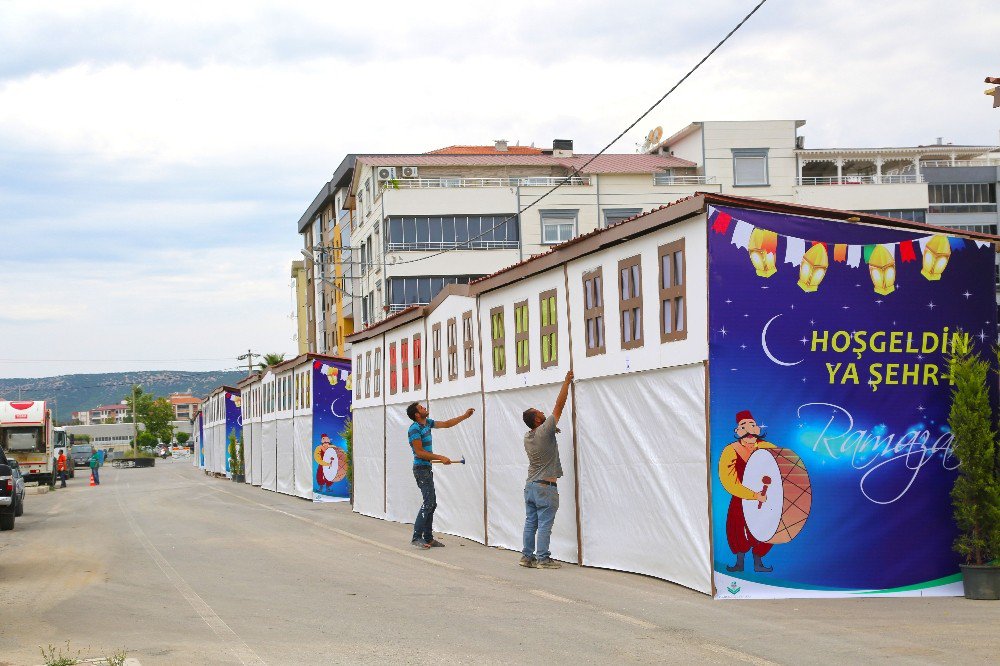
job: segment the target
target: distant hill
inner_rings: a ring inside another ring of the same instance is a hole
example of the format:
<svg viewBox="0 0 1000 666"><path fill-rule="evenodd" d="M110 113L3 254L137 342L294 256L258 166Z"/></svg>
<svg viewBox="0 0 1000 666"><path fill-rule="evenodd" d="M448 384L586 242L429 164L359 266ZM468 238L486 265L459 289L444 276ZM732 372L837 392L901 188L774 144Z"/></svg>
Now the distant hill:
<svg viewBox="0 0 1000 666"><path fill-rule="evenodd" d="M7 400L19 398L55 402L56 418L59 422L68 422L71 413L94 408L101 405L120 403L134 384L138 384L147 392L160 396L166 396L174 392L190 392L197 397L203 398L220 385L234 385L245 376L245 372L138 371L136 372L64 375L44 378L0 379L0 399Z"/></svg>

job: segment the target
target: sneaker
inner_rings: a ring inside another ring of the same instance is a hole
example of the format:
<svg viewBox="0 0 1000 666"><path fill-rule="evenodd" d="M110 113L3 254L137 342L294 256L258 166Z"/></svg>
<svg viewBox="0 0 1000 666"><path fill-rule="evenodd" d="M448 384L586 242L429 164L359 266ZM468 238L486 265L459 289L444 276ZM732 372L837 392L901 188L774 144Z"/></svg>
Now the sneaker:
<svg viewBox="0 0 1000 666"><path fill-rule="evenodd" d="M537 568L538 564L536 559L534 557L522 556L518 562L519 566L527 568Z"/></svg>
<svg viewBox="0 0 1000 666"><path fill-rule="evenodd" d="M561 568L561 564L559 562L555 561L550 558L546 558L537 562L537 567L544 569L557 569Z"/></svg>
<svg viewBox="0 0 1000 666"><path fill-rule="evenodd" d="M419 539L414 539L411 541L411 545L417 548L422 549L429 549L431 546L427 543Z"/></svg>
<svg viewBox="0 0 1000 666"><path fill-rule="evenodd" d="M426 542L429 548L430 547L445 547L445 544L444 544L437 540L433 538Z"/></svg>

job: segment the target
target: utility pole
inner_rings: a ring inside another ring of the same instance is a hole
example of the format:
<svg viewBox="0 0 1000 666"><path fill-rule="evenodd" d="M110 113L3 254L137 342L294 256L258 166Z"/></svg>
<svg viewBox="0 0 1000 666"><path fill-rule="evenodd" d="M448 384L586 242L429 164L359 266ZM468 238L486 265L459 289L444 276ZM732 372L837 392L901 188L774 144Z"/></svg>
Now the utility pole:
<svg viewBox="0 0 1000 666"><path fill-rule="evenodd" d="M247 353L243 355L238 356L236 360L246 360L248 368L248 375L252 374L253 370L252 366L253 358L257 357L261 357L261 354L255 353L248 349Z"/></svg>
<svg viewBox="0 0 1000 666"><path fill-rule="evenodd" d="M133 434L133 439L132 446L134 455L137 448L138 423L137 422L137 393L138 385L134 384L132 392L132 412Z"/></svg>

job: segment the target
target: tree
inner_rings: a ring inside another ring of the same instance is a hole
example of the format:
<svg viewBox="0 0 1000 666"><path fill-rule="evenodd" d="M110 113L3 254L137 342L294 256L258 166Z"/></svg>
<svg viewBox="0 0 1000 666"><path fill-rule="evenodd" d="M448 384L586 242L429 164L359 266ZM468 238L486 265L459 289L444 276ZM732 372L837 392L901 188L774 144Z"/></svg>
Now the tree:
<svg viewBox="0 0 1000 666"><path fill-rule="evenodd" d="M136 422L144 425L146 432L150 433L159 441L169 443L173 438L173 427L171 423L174 416L173 408L166 398L156 398L153 394L144 392L140 387L136 386L126 400L130 410L136 417Z"/></svg>
<svg viewBox="0 0 1000 666"><path fill-rule="evenodd" d="M115 424L116 422L116 417L112 415L107 417L106 417L103 422L103 423L108 425Z"/></svg>
<svg viewBox="0 0 1000 666"><path fill-rule="evenodd" d="M178 444L182 446L186 444L190 437L188 433L182 432L176 432L175 438Z"/></svg>
<svg viewBox="0 0 1000 666"><path fill-rule="evenodd" d="M157 443L157 437L148 431L142 431L138 433L136 444L138 449L151 449L155 447Z"/></svg>
<svg viewBox="0 0 1000 666"><path fill-rule="evenodd" d="M262 359L258 365L261 371L265 371L268 367L279 364L284 361L284 354L268 353L263 355Z"/></svg>

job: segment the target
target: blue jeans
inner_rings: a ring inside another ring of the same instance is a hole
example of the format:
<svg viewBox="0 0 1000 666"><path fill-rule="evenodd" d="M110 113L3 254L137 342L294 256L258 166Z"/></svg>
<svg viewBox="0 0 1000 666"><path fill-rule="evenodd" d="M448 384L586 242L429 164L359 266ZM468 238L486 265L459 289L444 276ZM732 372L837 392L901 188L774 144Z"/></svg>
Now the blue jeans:
<svg viewBox="0 0 1000 666"><path fill-rule="evenodd" d="M91 469L95 484L98 485L100 484L99 478L98 467L92 467Z"/></svg>
<svg viewBox="0 0 1000 666"><path fill-rule="evenodd" d="M557 486L531 482L525 486L524 492L526 511L522 554L526 557L534 557L539 560L544 560L550 557L549 547L552 527L559 504L559 496Z"/></svg>
<svg viewBox="0 0 1000 666"><path fill-rule="evenodd" d="M422 495L422 504L414 523L413 540L421 540L429 543L433 538L432 530L433 516L436 506L436 497L432 469L430 465L413 466L413 473Z"/></svg>

